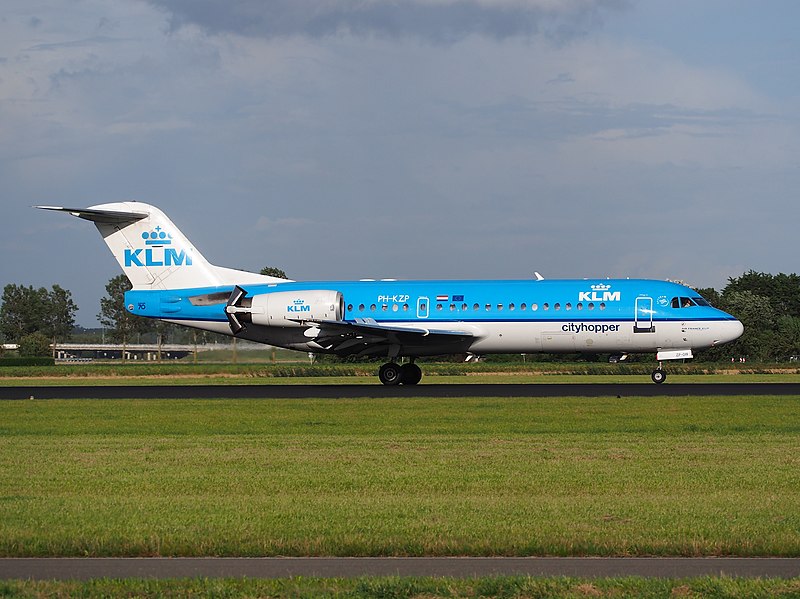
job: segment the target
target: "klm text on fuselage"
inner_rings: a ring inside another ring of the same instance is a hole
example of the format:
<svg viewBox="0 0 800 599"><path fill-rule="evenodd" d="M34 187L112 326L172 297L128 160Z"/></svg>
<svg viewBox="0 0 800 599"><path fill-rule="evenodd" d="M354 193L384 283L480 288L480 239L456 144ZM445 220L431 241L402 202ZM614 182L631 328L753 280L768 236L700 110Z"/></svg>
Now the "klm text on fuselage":
<svg viewBox="0 0 800 599"><path fill-rule="evenodd" d="M192 261L191 256L187 254L184 249L179 251L173 248L151 248L141 249L133 250L125 248L124 255L124 262L126 267L135 267L186 266L192 266Z"/></svg>

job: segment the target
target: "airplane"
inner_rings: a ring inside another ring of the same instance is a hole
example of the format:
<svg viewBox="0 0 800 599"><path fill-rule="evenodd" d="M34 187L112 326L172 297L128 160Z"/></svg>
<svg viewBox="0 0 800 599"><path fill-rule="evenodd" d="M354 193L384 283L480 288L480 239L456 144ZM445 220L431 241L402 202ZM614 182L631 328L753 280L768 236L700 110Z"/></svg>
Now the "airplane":
<svg viewBox="0 0 800 599"><path fill-rule="evenodd" d="M735 317L713 307L693 289L675 282L643 279L609 279L545 280L539 275L529 280L380 280L300 282L211 265L161 210L144 202L126 201L81 208L35 206L40 209L59 211L93 222L133 286L125 295L126 310L132 314L289 349L342 356L385 357L388 361L379 368L378 377L384 385L417 385L423 376L416 358L447 354L483 355L497 353L609 353L621 360L633 353L655 353L658 364L650 378L659 385L667 379L663 361L692 358L694 350L713 347L739 338L744 326Z"/></svg>

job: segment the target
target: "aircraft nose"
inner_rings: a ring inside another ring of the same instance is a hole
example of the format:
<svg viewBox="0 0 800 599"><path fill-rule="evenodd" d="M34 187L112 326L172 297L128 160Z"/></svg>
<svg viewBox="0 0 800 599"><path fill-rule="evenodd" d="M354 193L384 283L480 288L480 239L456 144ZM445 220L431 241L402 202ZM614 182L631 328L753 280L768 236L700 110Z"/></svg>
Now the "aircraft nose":
<svg viewBox="0 0 800 599"><path fill-rule="evenodd" d="M744 325L737 319L722 321L719 333L719 337L715 343L715 344L726 343L736 340L744 333Z"/></svg>

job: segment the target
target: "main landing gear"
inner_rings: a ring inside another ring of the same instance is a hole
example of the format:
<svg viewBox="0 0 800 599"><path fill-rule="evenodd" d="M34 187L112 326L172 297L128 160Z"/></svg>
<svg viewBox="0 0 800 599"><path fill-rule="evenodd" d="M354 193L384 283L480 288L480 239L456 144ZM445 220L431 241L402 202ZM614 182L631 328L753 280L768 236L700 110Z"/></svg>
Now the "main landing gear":
<svg viewBox="0 0 800 599"><path fill-rule="evenodd" d="M663 370L662 366L659 362L659 366L651 373L651 377L654 383L658 384L662 384L667 378L667 374L665 370Z"/></svg>
<svg viewBox="0 0 800 599"><path fill-rule="evenodd" d="M400 365L394 362L390 362L382 365L378 373L380 381L385 385L396 385L400 384L409 385L415 385L419 383L422 377L422 372L419 366L412 362L410 362Z"/></svg>

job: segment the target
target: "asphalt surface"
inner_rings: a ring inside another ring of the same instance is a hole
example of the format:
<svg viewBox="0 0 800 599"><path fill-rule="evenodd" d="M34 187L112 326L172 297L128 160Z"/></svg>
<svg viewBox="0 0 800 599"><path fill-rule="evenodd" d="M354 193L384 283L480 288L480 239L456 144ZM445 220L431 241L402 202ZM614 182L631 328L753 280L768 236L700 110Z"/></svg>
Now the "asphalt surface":
<svg viewBox="0 0 800 599"><path fill-rule="evenodd" d="M522 384L423 384L415 386L385 386L378 383L362 385L288 385L276 384L254 385L196 385L112 386L28 386L0 387L0 400L47 399L163 399L250 398L265 399L350 398L439 397L561 397L565 396L596 397L691 396L774 395L800 395L800 383L705 383L693 384L679 383L658 385L650 383L606 384L568 384L546 383Z"/></svg>
<svg viewBox="0 0 800 599"><path fill-rule="evenodd" d="M682 578L708 576L791 578L800 576L800 558L554 558L546 557L512 558L507 557L365 558L327 558L0 558L0 579L34 579L83 580L102 577L119 578L255 577L259 578L312 577L403 576L468 577L499 575L598 577L627 576Z"/></svg>

